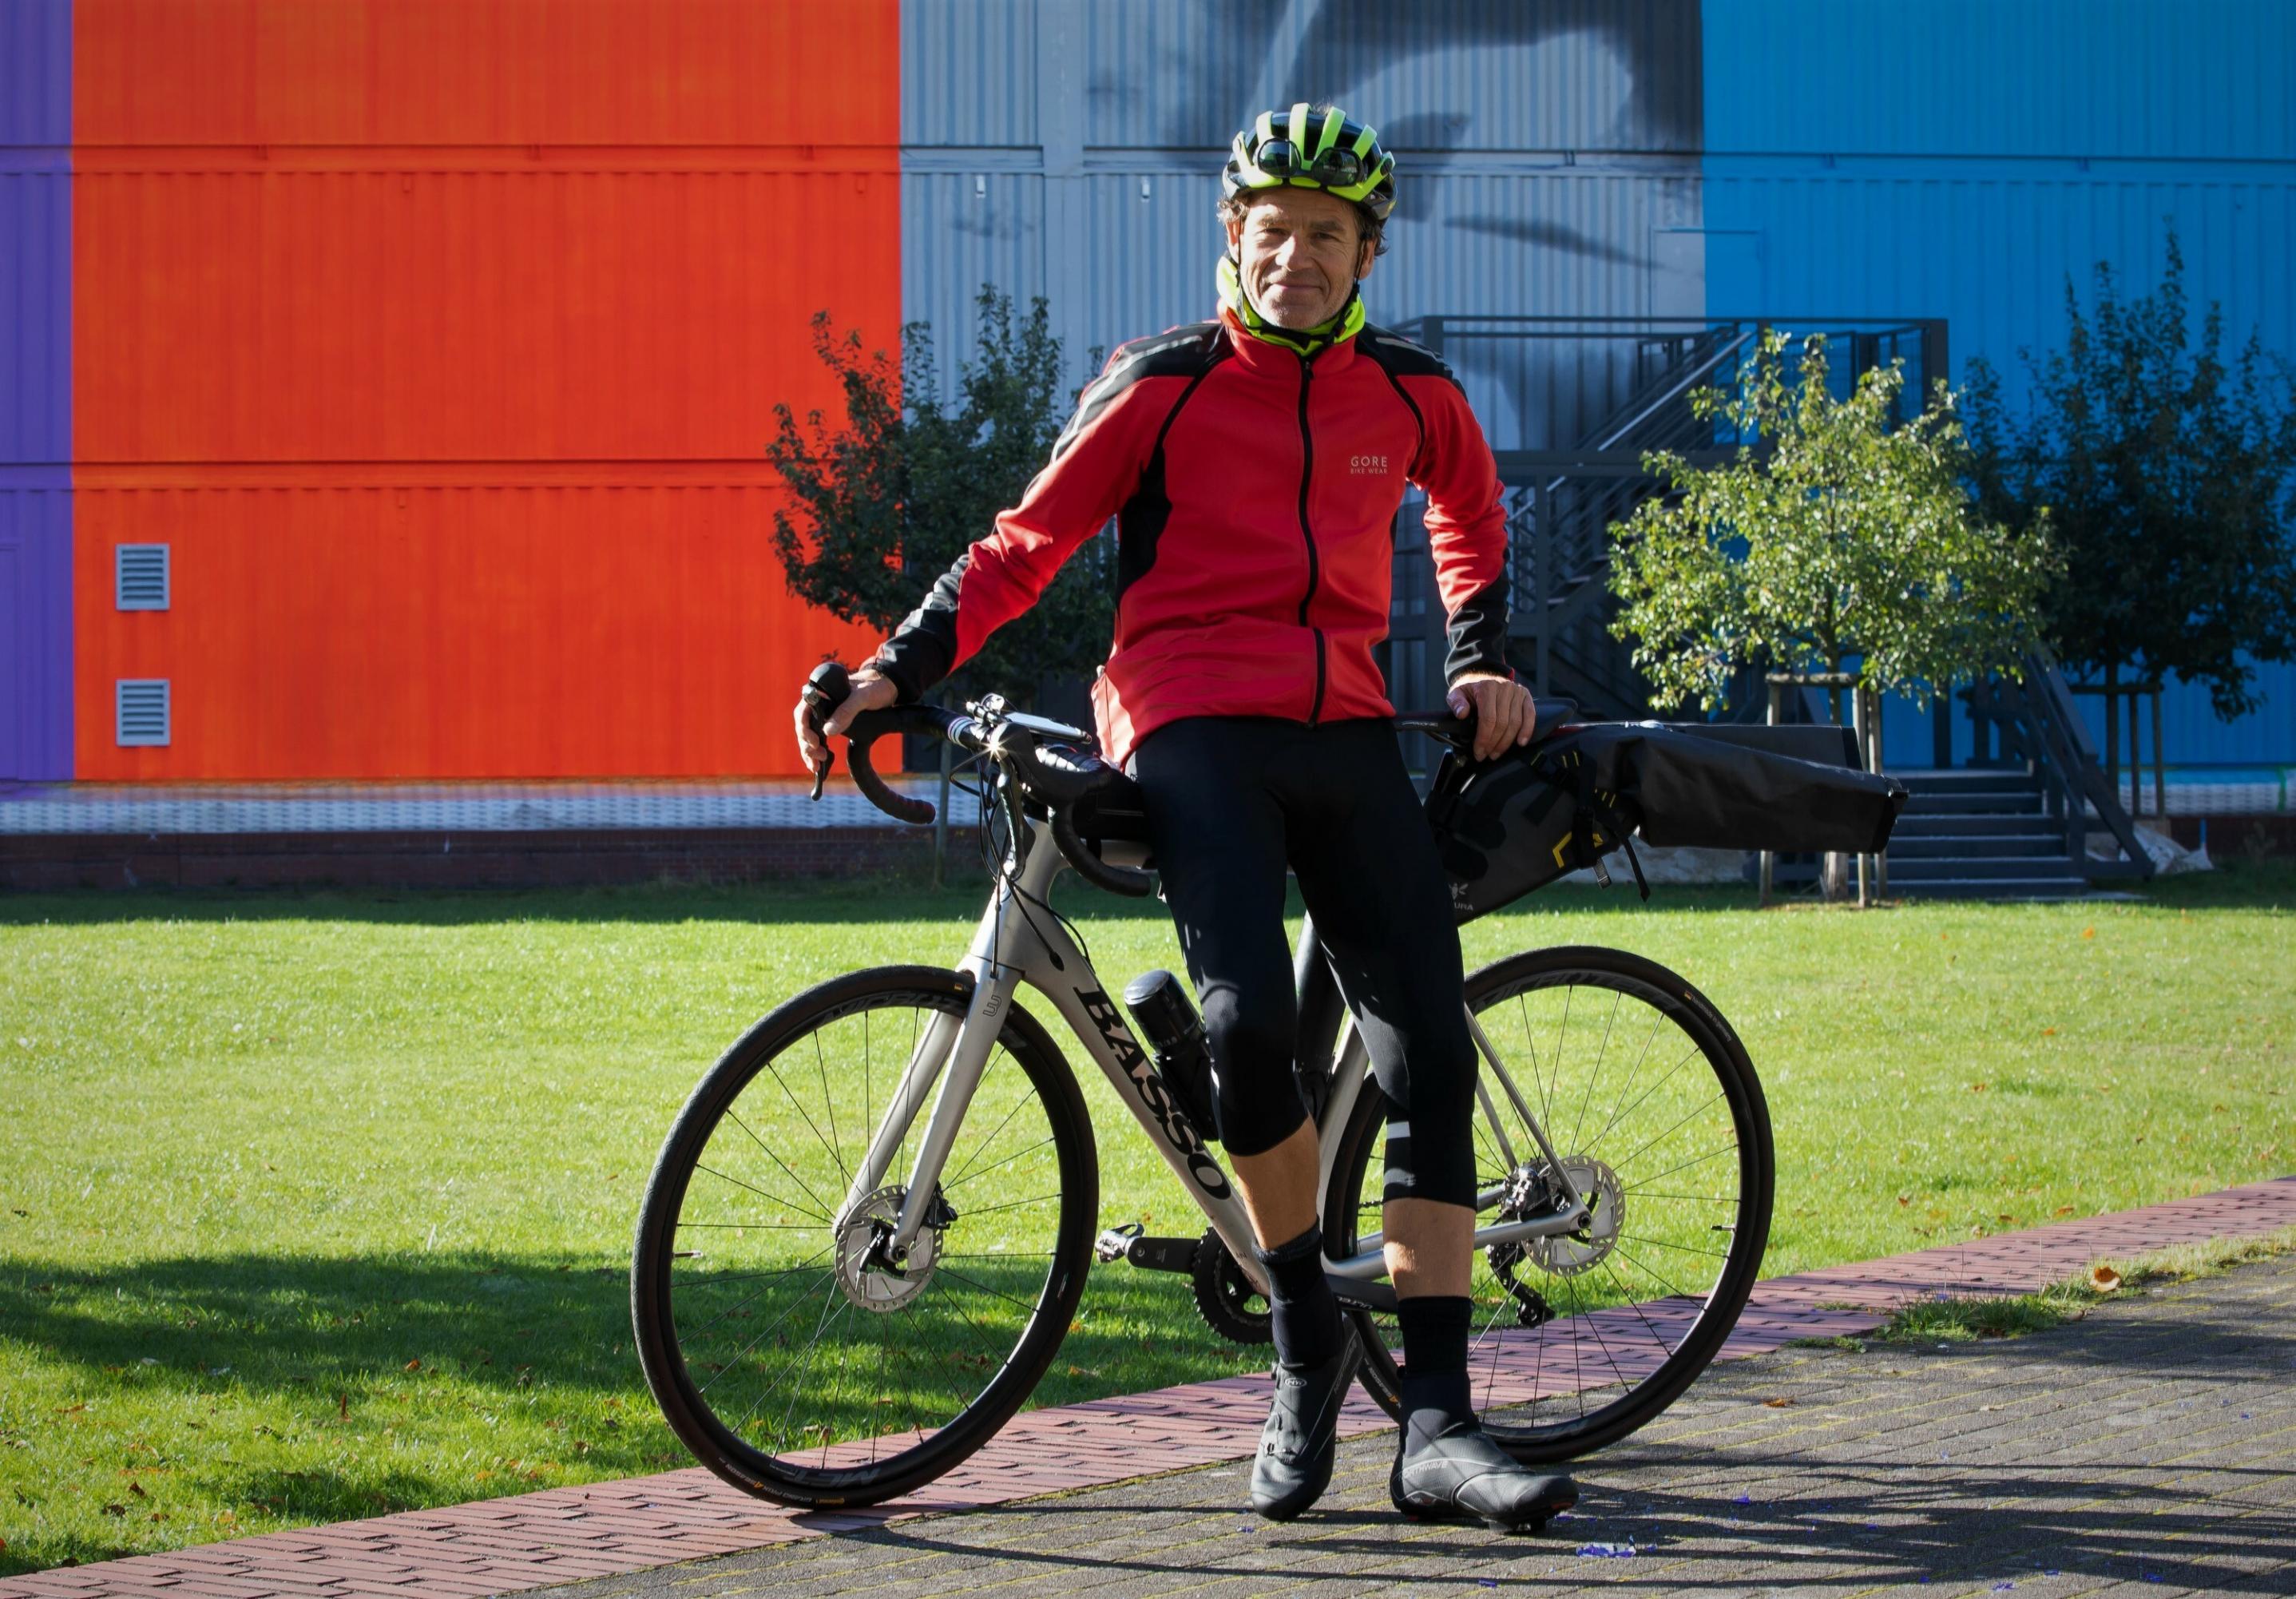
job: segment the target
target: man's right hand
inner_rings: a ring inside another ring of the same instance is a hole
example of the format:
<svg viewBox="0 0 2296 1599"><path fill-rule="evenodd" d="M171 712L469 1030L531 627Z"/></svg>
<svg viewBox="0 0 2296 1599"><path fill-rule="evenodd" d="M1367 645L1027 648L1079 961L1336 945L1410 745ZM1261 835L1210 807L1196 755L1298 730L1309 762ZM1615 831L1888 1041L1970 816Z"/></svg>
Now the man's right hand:
<svg viewBox="0 0 2296 1599"><path fill-rule="evenodd" d="M808 718L808 707L801 693L795 708L794 721L801 756L808 772L819 773L829 757L827 737L843 734L854 718L866 710L891 708L898 699L897 686L871 668L862 667L851 674L851 692L817 733Z"/></svg>

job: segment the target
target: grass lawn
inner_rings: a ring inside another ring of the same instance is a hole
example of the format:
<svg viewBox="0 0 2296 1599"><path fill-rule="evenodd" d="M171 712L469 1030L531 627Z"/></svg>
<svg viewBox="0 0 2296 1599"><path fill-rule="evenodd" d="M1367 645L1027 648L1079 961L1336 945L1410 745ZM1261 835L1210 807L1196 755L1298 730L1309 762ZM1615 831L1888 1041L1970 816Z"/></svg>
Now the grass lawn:
<svg viewBox="0 0 2296 1599"><path fill-rule="evenodd" d="M977 890L842 885L831 888L412 895L111 895L0 899L0 1572L685 1464L644 1391L628 1344L626 1272L631 1220L655 1146L699 1072L755 1016L809 983L861 964L954 959L978 908ZM1578 942L1631 947L1688 975L1733 1019L1765 1081L1776 1135L1780 1184L1766 1271L1776 1274L2188 1194L2296 1169L2296 871L2267 864L2159 883L2144 903L1756 912L1738 890L1551 890L1466 931L1471 967L1523 946ZM1097 1273L1042 1398L1058 1401L1259 1366L1201 1327L1181 1279L1113 1267ZM1199 1224L1093 1072L1086 1084L1101 1139L1103 1218L1192 1233ZM1109 987L1178 956L1160 909L1067 892Z"/></svg>

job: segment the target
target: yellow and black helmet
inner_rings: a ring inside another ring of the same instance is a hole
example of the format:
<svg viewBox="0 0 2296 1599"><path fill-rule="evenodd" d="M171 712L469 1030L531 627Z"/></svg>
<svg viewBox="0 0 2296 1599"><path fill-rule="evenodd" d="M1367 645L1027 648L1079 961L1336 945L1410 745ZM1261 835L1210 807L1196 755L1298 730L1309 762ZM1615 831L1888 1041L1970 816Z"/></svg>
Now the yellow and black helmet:
<svg viewBox="0 0 2296 1599"><path fill-rule="evenodd" d="M1387 219L1395 202L1394 158L1382 147L1375 129L1354 120L1336 107L1317 111L1303 101L1284 111L1262 112L1252 126L1236 135L1222 178L1223 195L1230 199L1287 186L1319 189L1365 208L1379 222Z"/></svg>

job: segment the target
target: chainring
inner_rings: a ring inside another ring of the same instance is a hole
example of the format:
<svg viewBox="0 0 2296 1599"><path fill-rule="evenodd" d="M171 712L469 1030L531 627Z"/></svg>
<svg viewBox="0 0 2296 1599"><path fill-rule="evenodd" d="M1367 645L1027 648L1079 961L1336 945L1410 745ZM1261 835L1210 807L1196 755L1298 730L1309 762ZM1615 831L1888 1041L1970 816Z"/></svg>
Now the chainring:
<svg viewBox="0 0 2296 1599"><path fill-rule="evenodd" d="M1216 1231L1208 1229L1197 1244L1191 1273L1192 1293L1201 1316L1212 1331L1233 1342L1242 1345L1263 1345L1272 1342L1272 1314L1259 1289L1247 1278Z"/></svg>

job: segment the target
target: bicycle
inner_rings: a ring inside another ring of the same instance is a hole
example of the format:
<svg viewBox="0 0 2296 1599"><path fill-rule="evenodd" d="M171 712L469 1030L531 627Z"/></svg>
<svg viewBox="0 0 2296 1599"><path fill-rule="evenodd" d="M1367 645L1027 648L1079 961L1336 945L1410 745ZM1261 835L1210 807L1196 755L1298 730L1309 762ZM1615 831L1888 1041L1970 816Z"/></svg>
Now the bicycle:
<svg viewBox="0 0 2296 1599"><path fill-rule="evenodd" d="M934 808L893 792L873 770L870 745L888 733L942 737L981 761L984 832L997 859L988 902L965 957L953 969L906 964L857 971L799 994L751 1027L702 1078L670 1129L644 1197L631 1267L634 1324L644 1372L669 1425L701 1464L734 1487L791 1506L865 1505L920 1488L977 1450L1025 1403L1068 1331L1095 1259L1190 1274L1208 1321L1240 1342L1266 1339L1262 1281L1242 1201L1203 1135L1201 1092L1185 1078L1169 1026L1153 1062L1048 896L1063 868L1119 894L1151 891L1137 794L1079 729L1009 709L992 697L960 714L925 706L864 714L849 731L847 761L858 787L889 814L929 822ZM1521 1460L1554 1463L1617 1441L1664 1411L1717 1352L1747 1300L1767 1237L1774 1165L1766 1101L1744 1048L1718 1009L1679 975L1623 950L1566 947L1518 952L1468 976L1464 994L1479 1053L1474 1374L1479 1409L1500 1395L1524 1401L1484 1416L1487 1430ZM1358 1381L1390 1414L1399 1405L1393 1304L1379 1235L1385 1103L1309 923L1297 950L1303 1083L1323 1141L1322 1222L1332 1283L1362 1339ZM1022 984L1040 994L1102 1072L1209 1224L1201 1238L1144 1238L1136 1226L1098 1234L1095 1136L1074 1075L1045 1026L1013 1000ZM1398 723L1465 750L1472 727L1446 717L1402 717ZM1542 729L1575 709L1565 701L1538 707Z"/></svg>

